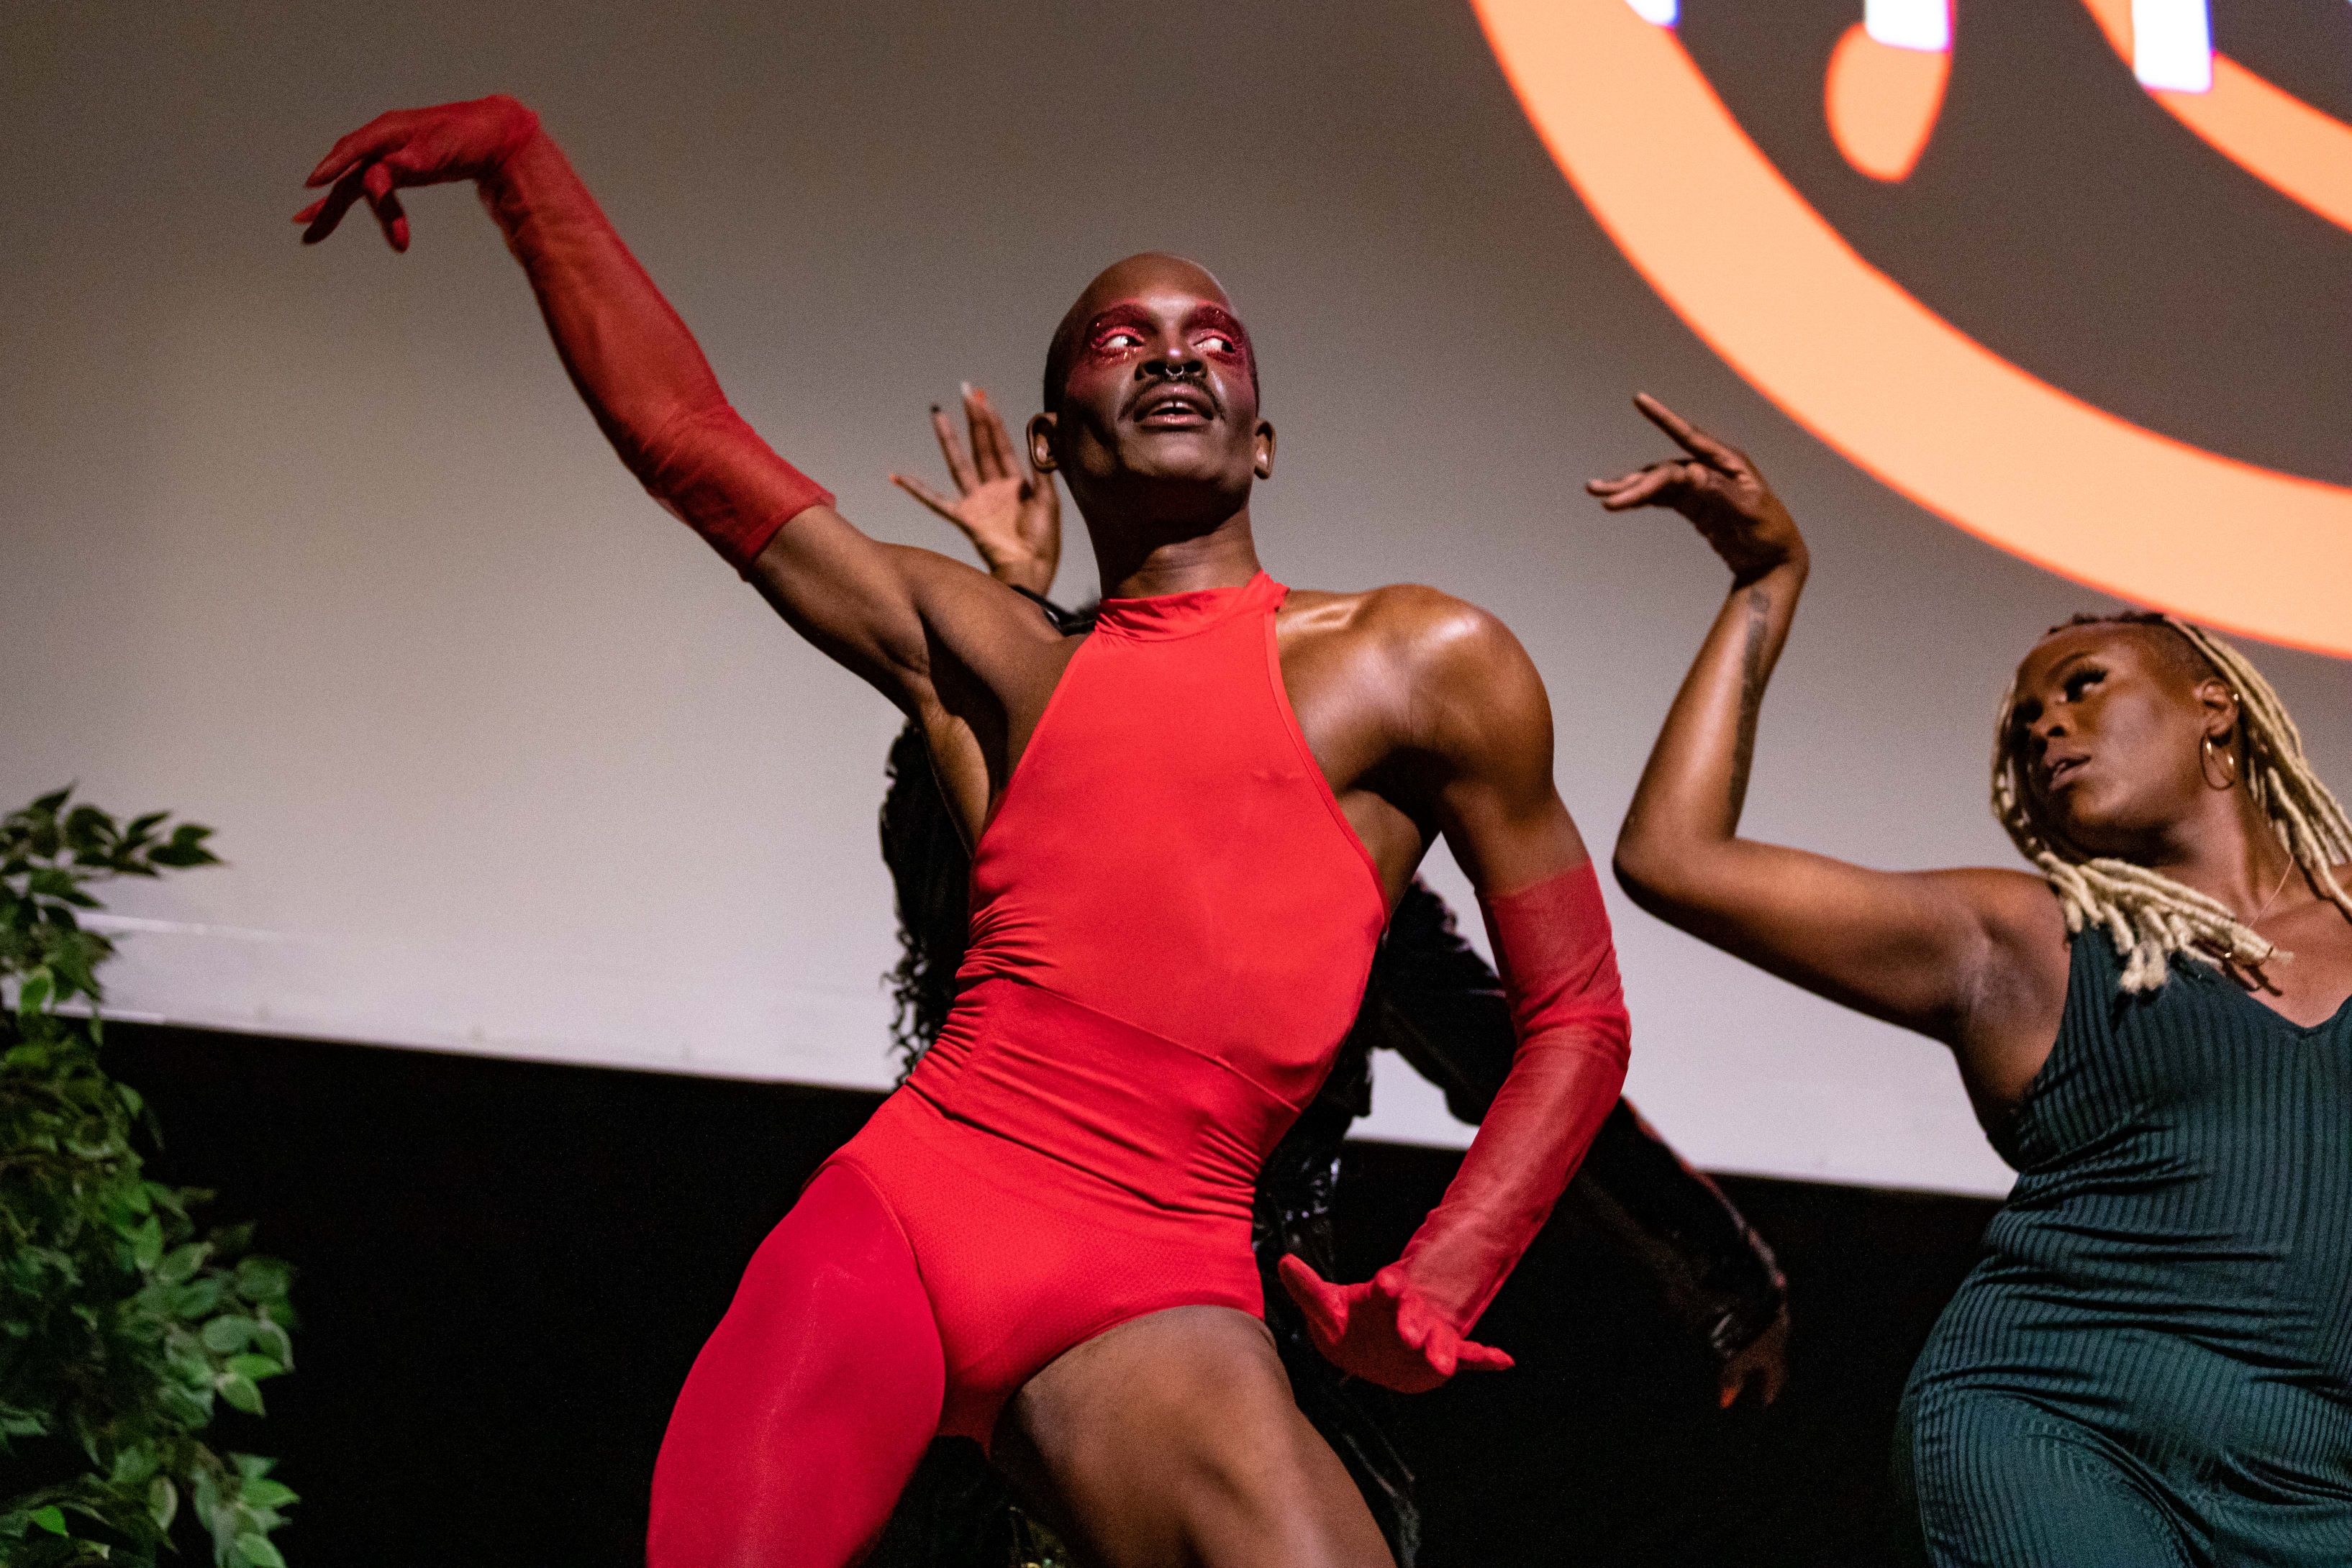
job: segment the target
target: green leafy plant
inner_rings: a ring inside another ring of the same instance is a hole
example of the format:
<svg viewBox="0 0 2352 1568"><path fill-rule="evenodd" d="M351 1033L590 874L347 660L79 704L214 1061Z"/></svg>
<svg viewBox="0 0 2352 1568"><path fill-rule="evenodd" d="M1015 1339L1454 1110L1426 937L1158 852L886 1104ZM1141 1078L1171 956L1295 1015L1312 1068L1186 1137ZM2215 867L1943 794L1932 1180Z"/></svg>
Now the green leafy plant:
<svg viewBox="0 0 2352 1568"><path fill-rule="evenodd" d="M192 1212L211 1195L147 1180L139 1147L156 1139L155 1122L136 1091L102 1071L100 968L115 948L79 917L99 904L92 883L215 862L205 828L151 813L123 824L89 804L73 804L69 787L0 820L0 984L14 988L14 1007L0 1008L0 1565L54 1568L89 1563L150 1565L168 1547L203 1534L217 1568L284 1568L272 1537L295 1493L269 1476L272 1459L215 1450L204 1440L220 1404L258 1416L263 1382L292 1368L288 1264L247 1252L249 1226L202 1231Z"/></svg>

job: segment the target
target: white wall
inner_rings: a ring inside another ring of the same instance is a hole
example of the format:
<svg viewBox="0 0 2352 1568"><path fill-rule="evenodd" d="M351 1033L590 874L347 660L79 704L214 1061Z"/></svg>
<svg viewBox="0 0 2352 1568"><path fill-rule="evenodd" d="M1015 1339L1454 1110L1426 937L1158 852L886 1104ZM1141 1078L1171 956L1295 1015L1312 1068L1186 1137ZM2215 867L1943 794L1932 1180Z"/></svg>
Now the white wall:
<svg viewBox="0 0 2352 1568"><path fill-rule="evenodd" d="M891 710L809 651L623 475L576 404L493 228L462 191L414 193L415 249L395 258L360 220L320 251L295 244L299 177L336 135L380 109L507 89L534 102L704 342L746 415L885 538L945 542L884 474L931 468L924 409L970 376L1025 413L1050 324L1096 267L1145 246L1185 250L1219 270L1254 325L1283 462L1258 510L1276 575L1317 587L1431 580L1502 613L1544 669L1559 718L1559 782L1591 841L1608 843L1664 706L1725 584L1712 556L1670 517L1602 517L1577 486L1658 450L1622 400L1646 385L1752 449L1814 538L1816 580L1764 719L1749 830L1895 866L2012 859L1981 802L1990 706L2010 664L2039 630L2095 599L1898 502L1798 432L1714 361L1613 254L1528 134L1465 9L1399 0L1359 7L749 6L690 0L666 7L27 5L0 18L0 800L71 779L121 810L167 806L215 825L228 866L119 893L133 937L112 981L118 1009L202 1024L467 1051L850 1084L884 1084L890 908L873 828ZM1638 1039L1631 1092L1692 1157L1718 1168L1989 1192L2006 1187L1940 1050L1800 995L1617 904ZM2352 782L2352 665L2260 649L2331 777ZM1460 1142L1433 1095L1387 1066L1372 1126L1383 1135Z"/></svg>

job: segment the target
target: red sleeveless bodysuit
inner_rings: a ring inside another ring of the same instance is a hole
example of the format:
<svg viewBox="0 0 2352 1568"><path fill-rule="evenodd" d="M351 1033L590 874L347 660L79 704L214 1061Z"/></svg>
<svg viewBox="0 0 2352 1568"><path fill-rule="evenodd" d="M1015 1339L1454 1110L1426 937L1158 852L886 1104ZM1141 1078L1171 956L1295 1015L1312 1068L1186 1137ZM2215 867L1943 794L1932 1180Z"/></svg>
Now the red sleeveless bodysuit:
<svg viewBox="0 0 2352 1568"><path fill-rule="evenodd" d="M1060 680L973 854L971 937L951 1017L908 1082L829 1163L850 1166L880 1195L908 1240L938 1325L947 1369L940 1431L987 1441L1003 1402L1061 1352L1127 1320L1174 1305L1215 1304L1263 1314L1249 1230L1259 1166L1317 1091L1357 1009L1387 911L1380 878L1301 735L1280 674L1273 618L1287 590L1261 572L1244 587L1108 601Z"/></svg>

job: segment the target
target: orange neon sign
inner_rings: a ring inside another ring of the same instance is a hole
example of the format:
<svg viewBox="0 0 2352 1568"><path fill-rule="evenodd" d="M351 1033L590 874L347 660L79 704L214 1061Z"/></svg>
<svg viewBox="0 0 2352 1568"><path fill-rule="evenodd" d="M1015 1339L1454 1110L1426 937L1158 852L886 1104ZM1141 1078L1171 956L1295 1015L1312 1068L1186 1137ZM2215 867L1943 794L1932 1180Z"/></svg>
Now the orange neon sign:
<svg viewBox="0 0 2352 1568"><path fill-rule="evenodd" d="M1801 423L1892 488L1975 535L2046 568L2123 597L2279 643L2352 657L2352 489L2245 463L2150 431L2064 392L1976 342L1864 259L1791 185L1740 127L1670 28L1642 19L1625 0L1472 0L1507 78L1558 166L1636 270L1716 352ZM1941 73L1866 100L1894 178L1924 142L1942 86ZM2253 136L2273 172L2323 194L2330 186ZM2130 0L2085 0L2096 10ZM2216 57L2215 85L2230 78Z"/></svg>

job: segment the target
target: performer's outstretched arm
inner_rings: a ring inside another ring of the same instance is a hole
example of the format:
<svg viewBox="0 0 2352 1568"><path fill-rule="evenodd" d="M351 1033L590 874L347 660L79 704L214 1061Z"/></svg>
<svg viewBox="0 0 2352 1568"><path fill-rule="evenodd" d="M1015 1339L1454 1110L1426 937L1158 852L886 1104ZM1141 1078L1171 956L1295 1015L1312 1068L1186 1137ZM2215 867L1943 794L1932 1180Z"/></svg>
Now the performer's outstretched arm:
<svg viewBox="0 0 2352 1568"><path fill-rule="evenodd" d="M2022 1089L2000 1058L2021 1038L2014 1021L2056 1016L2048 966L2020 956L2057 948L2061 917L2041 878L1994 869L1889 873L1738 835L1760 706L1809 571L1808 549L1788 513L1747 457L1644 396L1637 406L1688 454L1589 487L1610 510L1666 506L1688 517L1733 572L1733 586L1671 708L1622 827L1614 859L1621 883L1646 911L1832 1000L1942 1040L1962 1051L1970 1083Z"/></svg>
<svg viewBox="0 0 2352 1568"><path fill-rule="evenodd" d="M1552 724L1541 681L1519 643L1494 619L1460 605L1426 618L1401 654L1399 691L1408 695L1399 764L1417 775L1430 814L1479 894L1512 1012L1518 1047L1452 1185L1396 1262L1360 1286L1332 1286L1294 1257L1284 1260L1283 1275L1328 1355L1347 1371L1407 1392L1433 1386L1457 1369L1509 1366L1508 1355L1465 1338L1549 1214L1622 1086L1630 1039L1606 915L1590 857L1552 782Z"/></svg>
<svg viewBox="0 0 2352 1568"><path fill-rule="evenodd" d="M405 250L410 232L397 188L472 179L527 273L564 367L623 462L656 498L706 538L807 638L913 712L929 696L925 620L950 601L1000 593L972 569L929 552L883 545L860 533L833 510L833 497L777 455L734 411L689 331L625 246L536 115L511 98L500 97L384 114L339 141L309 178L330 193L298 216L310 243L325 238L357 201L368 201L394 249Z"/></svg>

